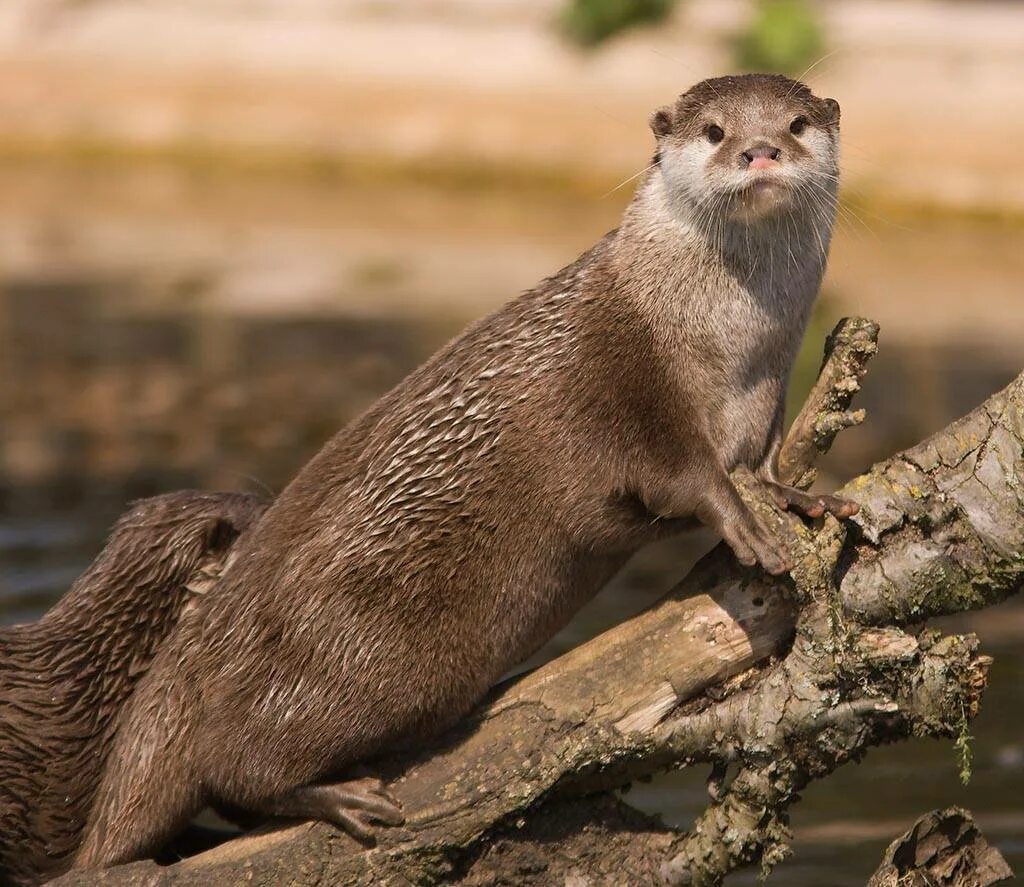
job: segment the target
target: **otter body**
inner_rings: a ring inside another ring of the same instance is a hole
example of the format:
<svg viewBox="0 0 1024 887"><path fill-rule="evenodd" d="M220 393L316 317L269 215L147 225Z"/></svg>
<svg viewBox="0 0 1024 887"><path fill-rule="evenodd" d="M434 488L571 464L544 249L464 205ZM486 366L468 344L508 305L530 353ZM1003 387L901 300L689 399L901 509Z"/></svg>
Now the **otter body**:
<svg viewBox="0 0 1024 887"><path fill-rule="evenodd" d="M234 539L262 513L263 503L251 496L182 492L138 502L118 523L102 553L57 604L36 623L0 629L0 885L36 885L67 867L76 848L112 741L118 713L159 646L178 621L189 600L217 577Z"/></svg>
<svg viewBox="0 0 1024 887"><path fill-rule="evenodd" d="M127 710L76 866L110 865L150 853L207 803L328 819L361 836L372 818L394 823L401 817L380 790L364 784L321 785L361 761L441 731L465 714L500 676L553 635L641 545L702 521L720 532L741 559L779 573L791 565L784 549L746 508L728 477L734 466L750 465L779 498L810 513L850 513L838 500L808 498L773 481L786 383L826 261L837 182L838 106L783 77L760 75L705 81L653 117L659 156L617 229L566 269L466 331L325 446L241 542L215 596L161 650ZM767 144L775 167L760 163Z"/></svg>

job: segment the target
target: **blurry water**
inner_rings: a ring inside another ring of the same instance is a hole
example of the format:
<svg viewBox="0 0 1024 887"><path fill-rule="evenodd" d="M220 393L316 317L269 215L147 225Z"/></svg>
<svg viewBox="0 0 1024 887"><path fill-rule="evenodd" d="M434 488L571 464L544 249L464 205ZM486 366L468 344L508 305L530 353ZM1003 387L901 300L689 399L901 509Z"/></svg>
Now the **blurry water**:
<svg viewBox="0 0 1024 887"><path fill-rule="evenodd" d="M622 202L587 196L492 188L441 190L412 182L372 183L216 176L201 172L31 166L0 174L0 623L32 619L54 601L96 553L110 524L132 498L187 486L277 492L328 437L465 325L565 263L616 222ZM1024 363L1020 347L1017 232L960 222L909 229L882 224L867 237L841 230L827 290L795 382L797 401L816 370L822 335L843 312L862 311L884 319L883 347L862 398L872 417L867 428L846 434L825 467L839 480L938 428L1011 379ZM1024 868L1024 738L1021 734L1022 609L1013 603L973 620L997 660L983 713L975 725L975 776L969 788L960 787L950 744L918 743L872 752L866 761L810 788L794 815L798 856L778 874L776 884L862 884L887 842L929 808L956 803L969 807L1016 865ZM643 555L549 647L551 654L617 622L666 591L711 540L700 538L667 543ZM634 788L629 798L682 824L704 805L703 774L686 773ZM949 314L958 285L979 279L985 287L985 304L960 318ZM927 288L915 292L910 283L924 274L919 253L928 248ZM886 302L883 283L897 279L901 288ZM996 319L986 331L984 305Z"/></svg>

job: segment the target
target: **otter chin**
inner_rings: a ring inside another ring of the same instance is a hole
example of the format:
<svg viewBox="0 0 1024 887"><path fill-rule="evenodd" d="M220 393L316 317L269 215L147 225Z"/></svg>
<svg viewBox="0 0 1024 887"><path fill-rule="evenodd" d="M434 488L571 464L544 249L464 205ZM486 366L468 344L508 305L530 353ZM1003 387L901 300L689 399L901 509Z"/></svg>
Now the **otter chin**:
<svg viewBox="0 0 1024 887"><path fill-rule="evenodd" d="M793 204L793 192L786 182L774 177L758 177L738 192L738 199L733 217L741 221L754 221L768 218Z"/></svg>

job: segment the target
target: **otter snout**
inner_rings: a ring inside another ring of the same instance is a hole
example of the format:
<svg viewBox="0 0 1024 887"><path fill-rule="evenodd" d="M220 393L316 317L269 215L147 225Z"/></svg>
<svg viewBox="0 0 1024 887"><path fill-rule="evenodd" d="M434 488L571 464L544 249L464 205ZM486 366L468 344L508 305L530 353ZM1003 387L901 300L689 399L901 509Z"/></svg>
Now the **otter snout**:
<svg viewBox="0 0 1024 887"><path fill-rule="evenodd" d="M762 169L776 166L781 156L781 149L766 143L760 143L740 152L741 164L751 169Z"/></svg>

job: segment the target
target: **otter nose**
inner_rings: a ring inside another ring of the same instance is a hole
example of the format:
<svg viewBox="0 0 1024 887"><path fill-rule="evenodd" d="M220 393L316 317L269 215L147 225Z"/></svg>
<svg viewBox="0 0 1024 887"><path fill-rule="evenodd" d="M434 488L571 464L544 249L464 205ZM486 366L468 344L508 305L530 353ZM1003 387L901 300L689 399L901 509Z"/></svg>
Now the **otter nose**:
<svg viewBox="0 0 1024 887"><path fill-rule="evenodd" d="M770 167L777 163L781 155L781 149L764 143L751 147L741 153L741 157L747 166L752 169L758 169Z"/></svg>

